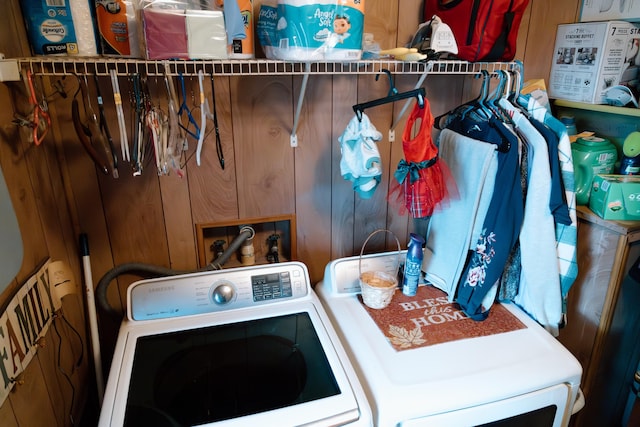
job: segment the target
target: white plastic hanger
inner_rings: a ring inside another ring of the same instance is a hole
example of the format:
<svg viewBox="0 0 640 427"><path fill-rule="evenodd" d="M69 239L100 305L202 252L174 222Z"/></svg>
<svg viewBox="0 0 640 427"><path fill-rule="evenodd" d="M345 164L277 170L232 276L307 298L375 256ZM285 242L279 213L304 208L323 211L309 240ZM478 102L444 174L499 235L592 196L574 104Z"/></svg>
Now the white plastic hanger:
<svg viewBox="0 0 640 427"><path fill-rule="evenodd" d="M199 134L196 151L196 162L199 167L201 164L201 155L203 144L204 139L206 131L206 124L207 112L209 111L208 102L205 102L204 86L203 85L204 77L204 73L201 68L198 72L198 79L200 95L200 121L201 121Z"/></svg>
<svg viewBox="0 0 640 427"><path fill-rule="evenodd" d="M130 161L130 156L127 132L126 131L126 126L122 104L122 100L117 75L115 69L111 69L110 73L113 91L114 101L116 109L119 131L121 148L122 160L125 161Z"/></svg>

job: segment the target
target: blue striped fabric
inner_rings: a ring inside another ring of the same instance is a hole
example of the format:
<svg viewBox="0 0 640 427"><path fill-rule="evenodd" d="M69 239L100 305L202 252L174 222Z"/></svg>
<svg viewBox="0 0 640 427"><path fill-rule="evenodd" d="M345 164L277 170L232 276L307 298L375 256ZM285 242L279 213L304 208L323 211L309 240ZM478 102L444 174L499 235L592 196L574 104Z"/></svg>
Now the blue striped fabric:
<svg viewBox="0 0 640 427"><path fill-rule="evenodd" d="M567 204L571 221L570 225L556 223L556 241L560 275L560 279L563 302L563 314L566 315L566 299L569 291L575 281L578 273L577 256L577 224L576 205L574 173L570 142L566 129L563 123L552 115L547 108L543 106L531 95L521 95L518 101L534 118L544 123L557 135L559 140L558 151Z"/></svg>

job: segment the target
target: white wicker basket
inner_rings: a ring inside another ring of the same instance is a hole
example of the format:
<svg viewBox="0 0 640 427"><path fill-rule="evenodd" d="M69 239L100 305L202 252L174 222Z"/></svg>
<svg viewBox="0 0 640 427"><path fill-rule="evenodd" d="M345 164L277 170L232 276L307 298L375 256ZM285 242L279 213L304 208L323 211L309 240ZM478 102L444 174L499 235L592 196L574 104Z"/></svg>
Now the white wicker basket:
<svg viewBox="0 0 640 427"><path fill-rule="evenodd" d="M383 229L378 229L371 233L365 241L361 249L359 264L359 281L361 289L361 293L364 304L373 309L382 309L389 305L395 292L398 288L397 274L400 261L400 253L401 249L399 241L393 232ZM398 257L394 271L390 272L378 271L368 271L362 272L362 258L365 247L370 238L380 232L385 232L389 233L395 238L398 249Z"/></svg>

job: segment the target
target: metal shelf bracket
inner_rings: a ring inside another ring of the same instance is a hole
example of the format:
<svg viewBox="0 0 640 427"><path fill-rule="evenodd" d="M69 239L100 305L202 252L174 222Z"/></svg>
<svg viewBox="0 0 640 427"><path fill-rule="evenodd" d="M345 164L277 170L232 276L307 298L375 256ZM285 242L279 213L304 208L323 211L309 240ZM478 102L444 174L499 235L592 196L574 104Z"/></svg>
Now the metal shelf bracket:
<svg viewBox="0 0 640 427"><path fill-rule="evenodd" d="M305 71L303 77L302 84L299 96L295 114L293 126L290 138L290 143L291 147L297 147L298 145L297 130L299 125L299 121L305 94L309 76L310 72L310 63L307 62L305 65Z"/></svg>
<svg viewBox="0 0 640 427"><path fill-rule="evenodd" d="M395 119L389 131L389 138L390 142L393 142L392 139L395 140L395 128L400 122L407 110L412 101L411 99L408 99L403 106L403 107L398 115ZM427 63L426 68L414 87L415 90L421 87L432 68L433 63Z"/></svg>

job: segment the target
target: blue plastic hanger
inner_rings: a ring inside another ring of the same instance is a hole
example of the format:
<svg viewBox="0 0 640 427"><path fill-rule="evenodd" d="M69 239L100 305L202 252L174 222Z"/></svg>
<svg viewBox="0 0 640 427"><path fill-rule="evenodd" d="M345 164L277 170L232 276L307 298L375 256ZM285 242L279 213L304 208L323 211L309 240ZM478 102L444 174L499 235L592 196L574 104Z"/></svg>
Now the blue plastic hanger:
<svg viewBox="0 0 640 427"><path fill-rule="evenodd" d="M182 101L178 111L178 116L182 119L182 113L185 112L187 116L189 123L195 127L195 132L190 130L188 126L186 127L180 122L180 127L182 128L190 135L195 139L198 140L200 136L200 128L197 122L194 118L186 102L186 91L184 79L183 74L179 73L178 77L180 82L182 95Z"/></svg>

